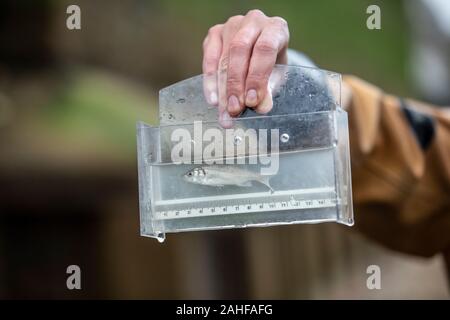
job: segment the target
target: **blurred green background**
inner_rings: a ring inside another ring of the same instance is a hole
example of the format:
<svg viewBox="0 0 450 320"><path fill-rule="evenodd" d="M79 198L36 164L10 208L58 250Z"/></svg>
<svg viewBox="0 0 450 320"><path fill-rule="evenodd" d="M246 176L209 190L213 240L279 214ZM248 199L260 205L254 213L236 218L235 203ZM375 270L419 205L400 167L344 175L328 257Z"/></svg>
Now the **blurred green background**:
<svg viewBox="0 0 450 320"><path fill-rule="evenodd" d="M134 137L130 121L141 119L154 123L156 114L157 93L159 89L185 78L201 73L202 41L209 27L226 21L231 15L242 14L253 8L259 8L268 15L284 17L288 21L291 35L290 46L307 54L321 68L348 74L354 74L382 87L387 91L400 95L415 96L407 73L408 49L408 27L404 18L403 2L399 1L367 1L349 0L337 2L324 0L314 1L193 1L172 0L168 1L137 1L123 5L123 11L115 8L114 4L101 1L86 5L93 7L83 11L83 29L80 33L61 30L60 59L72 66L72 61L87 63L113 70L142 83L147 91L155 97L145 105L147 110L135 113L128 108L114 108L115 105L142 106L138 101L131 101L122 88L117 96L110 94L110 90L99 84L97 89L89 83L90 77L79 77L74 84L76 92L72 91L69 96L63 97L66 108L76 109L75 114L58 107L62 127L76 121L76 125L86 125L100 126L112 138L129 137L129 145ZM382 31L369 31L365 26L367 15L365 11L367 6L376 3L382 6ZM94 106L80 109L72 99L93 99ZM102 114L102 105L115 109L112 114L103 110L108 116ZM56 116L53 121L60 122ZM118 124L114 119L121 119ZM114 128L113 132L107 128Z"/></svg>
<svg viewBox="0 0 450 320"><path fill-rule="evenodd" d="M47 1L49 16L46 39L52 57L64 71L63 83L59 83L58 94L46 106L43 116L48 124L81 140L79 128L85 137L99 134L126 148L133 145L134 139L133 123L138 118L155 124L157 109L157 93L159 89L185 78L201 73L202 41L209 27L224 22L232 15L243 14L253 8L261 8L267 15L284 17L288 21L291 35L290 46L307 54L321 68L348 74L355 74L396 94L414 96L414 92L408 80L407 66L408 52L408 30L401 1L382 1L377 3L382 7L382 31L370 31L365 27L367 6L378 2L351 0L336 2L323 0L315 1L192 1L171 0L167 1L133 1L122 4L112 1L79 2L82 9L82 31L70 31L65 28L65 3L58 1ZM138 82L141 90L153 97L143 101L136 92L132 92L101 72L110 72L115 76ZM20 11L33 10L39 4L30 4L15 5ZM22 28L18 22L16 28Z"/></svg>

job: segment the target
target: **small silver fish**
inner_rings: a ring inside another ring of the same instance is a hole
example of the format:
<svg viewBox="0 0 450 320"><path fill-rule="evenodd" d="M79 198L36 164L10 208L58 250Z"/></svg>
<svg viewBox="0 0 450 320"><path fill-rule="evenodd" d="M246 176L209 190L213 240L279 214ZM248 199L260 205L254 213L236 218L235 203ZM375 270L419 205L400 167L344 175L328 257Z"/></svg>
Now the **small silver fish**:
<svg viewBox="0 0 450 320"><path fill-rule="evenodd" d="M271 193L275 192L271 186L270 187L269 181L272 176L265 175L261 175L257 173L239 168L233 165L210 165L208 166L197 167L187 172L183 175L183 179L191 183L204 185L215 186L235 185L244 187L248 187L252 186L252 181L256 181L265 185L270 189Z"/></svg>

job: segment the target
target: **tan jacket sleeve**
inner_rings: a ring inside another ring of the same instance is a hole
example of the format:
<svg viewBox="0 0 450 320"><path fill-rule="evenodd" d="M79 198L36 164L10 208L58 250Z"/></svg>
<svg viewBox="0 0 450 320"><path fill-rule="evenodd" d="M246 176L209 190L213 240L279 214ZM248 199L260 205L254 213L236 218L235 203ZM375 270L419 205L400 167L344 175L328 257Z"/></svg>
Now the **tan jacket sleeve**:
<svg viewBox="0 0 450 320"><path fill-rule="evenodd" d="M356 227L370 237L393 249L424 256L430 256L439 252L450 252L450 116L449 109L434 107L386 94L379 89L355 77L345 76L344 81L351 89L351 100L348 107L350 134L353 190Z"/></svg>

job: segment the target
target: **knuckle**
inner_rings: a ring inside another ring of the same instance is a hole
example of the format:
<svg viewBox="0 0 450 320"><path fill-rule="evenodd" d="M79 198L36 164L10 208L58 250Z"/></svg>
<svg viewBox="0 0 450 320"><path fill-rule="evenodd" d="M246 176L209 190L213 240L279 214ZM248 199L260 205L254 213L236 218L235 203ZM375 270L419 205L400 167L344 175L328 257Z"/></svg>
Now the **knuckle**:
<svg viewBox="0 0 450 320"><path fill-rule="evenodd" d="M253 86L260 87L264 87L268 80L268 75L265 73L259 73L253 72L247 76L247 82Z"/></svg>
<svg viewBox="0 0 450 320"><path fill-rule="evenodd" d="M271 18L271 22L275 25L280 27L284 29L288 29L288 23L284 18L276 16Z"/></svg>
<svg viewBox="0 0 450 320"><path fill-rule="evenodd" d="M283 39L283 41L285 41L284 39L289 39L289 30L286 21L285 23L277 21L272 21L270 25L270 30L271 28L272 32L282 37L279 39Z"/></svg>
<svg viewBox="0 0 450 320"><path fill-rule="evenodd" d="M233 89L239 88L242 86L242 82L240 78L237 74L229 74L227 77L227 87Z"/></svg>
<svg viewBox="0 0 450 320"><path fill-rule="evenodd" d="M230 66L227 73L227 85L230 86L236 86L240 85L243 81L243 76L239 71L238 69L233 67L234 66Z"/></svg>
<svg viewBox="0 0 450 320"><path fill-rule="evenodd" d="M241 15L235 15L237 16L233 16L229 18L228 19L226 23L229 24L234 25L240 23L241 19L242 21L243 16Z"/></svg>
<svg viewBox="0 0 450 320"><path fill-rule="evenodd" d="M249 42L249 41L242 39L234 39L230 44L230 45L229 49L231 54L237 54L246 52L251 50L251 45Z"/></svg>
<svg viewBox="0 0 450 320"><path fill-rule="evenodd" d="M228 79L227 80L226 87L226 91L228 96L233 95L240 96L244 89L244 86L242 82L236 81L232 81Z"/></svg>
<svg viewBox="0 0 450 320"><path fill-rule="evenodd" d="M208 32L208 36L213 36L219 32L220 32L220 31L222 27L222 25L220 24L216 24L218 25L215 25L210 28L209 28Z"/></svg>
<svg viewBox="0 0 450 320"><path fill-rule="evenodd" d="M213 68L217 65L217 59L213 57L208 56L204 58L204 64L205 68L209 70Z"/></svg>
<svg viewBox="0 0 450 320"><path fill-rule="evenodd" d="M265 15L261 10L257 9L253 9L248 11L247 16L252 16L256 17L265 16Z"/></svg>
<svg viewBox="0 0 450 320"><path fill-rule="evenodd" d="M276 54L278 53L278 49L276 45L273 41L265 40L264 40L257 42L255 45L255 51L259 53L259 54L268 55Z"/></svg>

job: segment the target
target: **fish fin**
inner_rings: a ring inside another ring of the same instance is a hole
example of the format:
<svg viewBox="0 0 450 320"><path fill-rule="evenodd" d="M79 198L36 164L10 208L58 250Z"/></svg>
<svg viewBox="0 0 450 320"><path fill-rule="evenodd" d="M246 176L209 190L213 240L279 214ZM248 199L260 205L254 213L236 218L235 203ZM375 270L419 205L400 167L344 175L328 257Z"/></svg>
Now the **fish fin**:
<svg viewBox="0 0 450 320"><path fill-rule="evenodd" d="M250 187L252 186L252 182L250 181L247 181L237 184L238 186L245 187Z"/></svg>
<svg viewBox="0 0 450 320"><path fill-rule="evenodd" d="M271 194L273 194L275 192L273 188L272 188L270 184L270 179L273 177L271 176L262 176L260 180L257 180L261 183L267 186L270 190Z"/></svg>

